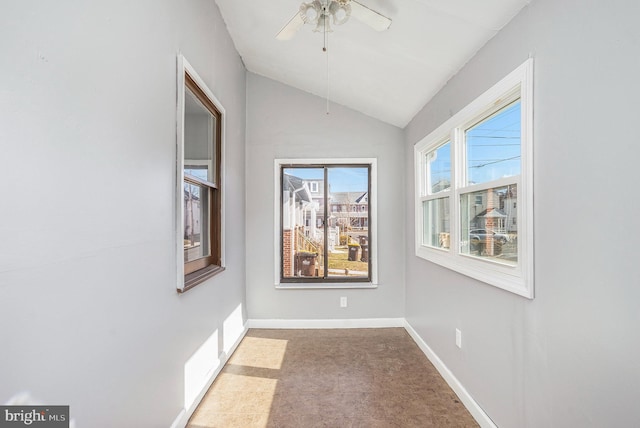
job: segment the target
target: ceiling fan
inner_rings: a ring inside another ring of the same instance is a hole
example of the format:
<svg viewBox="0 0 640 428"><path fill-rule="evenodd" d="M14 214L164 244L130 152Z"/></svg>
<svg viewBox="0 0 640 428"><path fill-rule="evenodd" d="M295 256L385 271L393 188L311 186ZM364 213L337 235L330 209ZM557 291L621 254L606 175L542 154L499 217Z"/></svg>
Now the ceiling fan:
<svg viewBox="0 0 640 428"><path fill-rule="evenodd" d="M308 3L303 2L298 11L276 35L276 39L281 40L290 40L304 24L316 25L314 32L332 32L330 25L330 20L335 25L340 25L346 22L351 16L368 25L376 31L383 31L389 28L391 24L391 19L355 0L314 0Z"/></svg>

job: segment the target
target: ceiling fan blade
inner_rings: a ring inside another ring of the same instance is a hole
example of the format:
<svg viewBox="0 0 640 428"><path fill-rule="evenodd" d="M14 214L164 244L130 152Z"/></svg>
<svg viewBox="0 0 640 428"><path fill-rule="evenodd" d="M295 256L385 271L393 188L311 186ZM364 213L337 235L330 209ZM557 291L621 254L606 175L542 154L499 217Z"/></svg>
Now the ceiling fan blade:
<svg viewBox="0 0 640 428"><path fill-rule="evenodd" d="M296 13L278 33L277 32L276 39L279 40L290 40L304 24L304 21L301 16L300 12L296 12Z"/></svg>
<svg viewBox="0 0 640 428"><path fill-rule="evenodd" d="M355 0L350 0L351 11L351 15L362 22L368 25L377 31L384 31L390 27L392 20L389 18L371 9Z"/></svg>

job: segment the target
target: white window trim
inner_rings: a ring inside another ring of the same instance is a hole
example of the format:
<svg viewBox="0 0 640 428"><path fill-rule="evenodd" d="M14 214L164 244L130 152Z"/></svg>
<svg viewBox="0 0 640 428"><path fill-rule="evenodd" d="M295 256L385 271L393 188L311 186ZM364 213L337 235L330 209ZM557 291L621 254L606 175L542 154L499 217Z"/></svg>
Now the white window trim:
<svg viewBox="0 0 640 428"><path fill-rule="evenodd" d="M529 59L515 70L415 145L414 149L415 169L415 255L486 283L530 299L534 298L533 168L533 59ZM459 153L465 129L497 105L504 105L518 87L521 104L521 176L492 181L489 185L485 183L461 187L464 171L460 171ZM501 184L517 184L518 200L517 208L518 228L518 266L512 267L459 253L460 207L460 195L497 186ZM422 201L446 196L450 197L450 249L446 250L423 245L423 214ZM426 153L434 149L451 140L452 185L450 190L427 196L423 158Z"/></svg>
<svg viewBox="0 0 640 428"><path fill-rule="evenodd" d="M342 289L351 288L355 289L372 288L378 288L378 258L377 249L378 245L377 224L377 158L306 158L302 159L294 158L281 158L274 160L274 252L274 283L276 288L281 289ZM367 164L371 166L370 189L371 194L369 200L371 223L369 227L371 239L370 255L371 259L371 282L341 282L305 283L301 282L285 283L280 282L281 273L280 222L281 209L280 198L280 171L283 165L289 164L302 165L343 165Z"/></svg>
<svg viewBox="0 0 640 428"><path fill-rule="evenodd" d="M185 102L185 74L187 72L212 102L221 115L220 168L220 183L216 183L221 192L221 228L220 232L221 246L221 267L226 267L225 258L226 249L225 240L225 210L226 206L225 173L226 113L224 107L191 65L182 54L178 54L177 61L177 94L176 129L177 135L176 142L176 182L174 199L175 207L175 257L177 269L177 290L184 290L185 286L184 270L183 235L184 215L181 200L184 178L184 124Z"/></svg>

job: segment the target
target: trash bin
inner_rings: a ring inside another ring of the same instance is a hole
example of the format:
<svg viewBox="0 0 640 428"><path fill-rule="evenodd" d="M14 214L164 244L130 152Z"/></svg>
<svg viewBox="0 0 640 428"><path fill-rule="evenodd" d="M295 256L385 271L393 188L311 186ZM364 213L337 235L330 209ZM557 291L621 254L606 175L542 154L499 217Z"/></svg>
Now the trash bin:
<svg viewBox="0 0 640 428"><path fill-rule="evenodd" d="M368 262L369 260L369 251L368 244L362 244L361 247L361 261L364 262Z"/></svg>
<svg viewBox="0 0 640 428"><path fill-rule="evenodd" d="M316 263L317 253L304 252L300 252L296 254L295 266L297 276L307 276L307 277L316 275Z"/></svg>
<svg viewBox="0 0 640 428"><path fill-rule="evenodd" d="M349 247L348 261L358 261L359 257L360 249L360 245L356 244L350 244Z"/></svg>

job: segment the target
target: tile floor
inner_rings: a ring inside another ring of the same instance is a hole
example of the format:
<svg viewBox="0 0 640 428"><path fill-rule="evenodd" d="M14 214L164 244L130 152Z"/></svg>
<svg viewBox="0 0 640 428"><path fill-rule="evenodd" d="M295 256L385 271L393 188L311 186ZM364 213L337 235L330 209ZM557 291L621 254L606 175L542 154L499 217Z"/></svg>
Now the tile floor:
<svg viewBox="0 0 640 428"><path fill-rule="evenodd" d="M292 330L273 330L251 329L233 354L189 421L188 428L248 428L252 427L297 428L329 427L342 428L478 427L468 412L415 343L403 328L380 329Z"/></svg>

